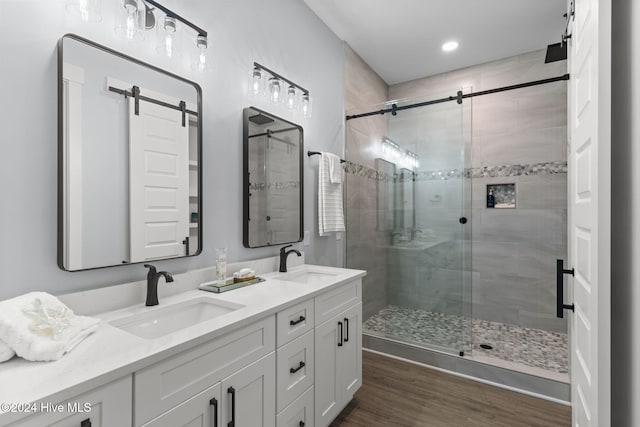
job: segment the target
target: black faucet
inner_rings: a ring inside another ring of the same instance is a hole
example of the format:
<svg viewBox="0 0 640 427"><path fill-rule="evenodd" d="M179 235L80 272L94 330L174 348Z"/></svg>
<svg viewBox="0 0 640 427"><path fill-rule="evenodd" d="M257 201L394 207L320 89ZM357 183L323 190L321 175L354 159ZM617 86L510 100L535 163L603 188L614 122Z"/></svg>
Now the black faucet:
<svg viewBox="0 0 640 427"><path fill-rule="evenodd" d="M279 272L287 272L287 260L288 256L292 253L296 253L299 258L302 254L297 250L293 249L286 251L286 249L293 246L294 245L288 245L283 247L280 250L280 261Z"/></svg>
<svg viewBox="0 0 640 427"><path fill-rule="evenodd" d="M157 272L155 266L148 264L144 264L144 267L149 268L149 271L147 275L147 291L146 306L154 306L159 304L158 297L157 289L158 283L160 276L164 276L167 283L173 282L173 278L171 273L164 271Z"/></svg>

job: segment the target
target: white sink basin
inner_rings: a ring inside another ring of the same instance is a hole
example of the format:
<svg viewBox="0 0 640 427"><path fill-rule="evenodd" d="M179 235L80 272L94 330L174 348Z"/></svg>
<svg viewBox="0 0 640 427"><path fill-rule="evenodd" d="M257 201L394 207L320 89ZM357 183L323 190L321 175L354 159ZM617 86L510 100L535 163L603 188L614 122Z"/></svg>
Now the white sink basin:
<svg viewBox="0 0 640 427"><path fill-rule="evenodd" d="M309 284L325 284L334 281L338 273L328 272L320 269L306 268L297 270L274 277L278 280Z"/></svg>
<svg viewBox="0 0 640 427"><path fill-rule="evenodd" d="M205 297L201 297L165 306L160 305L155 308L144 308L139 312L127 316L112 320L108 323L118 328L145 339L154 339L194 325L232 312L245 306L228 302L218 301Z"/></svg>

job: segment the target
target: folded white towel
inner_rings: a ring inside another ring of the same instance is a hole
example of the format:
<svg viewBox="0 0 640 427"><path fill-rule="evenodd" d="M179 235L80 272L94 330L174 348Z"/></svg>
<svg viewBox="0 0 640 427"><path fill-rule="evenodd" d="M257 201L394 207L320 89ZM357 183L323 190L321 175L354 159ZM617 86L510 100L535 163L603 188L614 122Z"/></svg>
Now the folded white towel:
<svg viewBox="0 0 640 427"><path fill-rule="evenodd" d="M342 174L341 159L337 155L330 153L322 153L322 155L326 156L328 160L329 164L329 177L330 183L335 184L342 183Z"/></svg>
<svg viewBox="0 0 640 427"><path fill-rule="evenodd" d="M340 159L335 155L328 153L321 153L319 162L318 189L318 213L319 235L325 236L332 232L344 231L345 229L343 206L343 198L342 183L331 183L330 174L330 156L336 157L339 165Z"/></svg>
<svg viewBox="0 0 640 427"><path fill-rule="evenodd" d="M12 348L7 345L7 344L0 340L0 363L4 362L8 360L9 360L15 356L15 353Z"/></svg>
<svg viewBox="0 0 640 427"><path fill-rule="evenodd" d="M100 320L82 316L77 316L67 307L55 297L43 292L32 292L18 297L0 302L0 340L4 342L15 351L17 355L31 361L49 361L56 360L71 350L99 326Z"/></svg>

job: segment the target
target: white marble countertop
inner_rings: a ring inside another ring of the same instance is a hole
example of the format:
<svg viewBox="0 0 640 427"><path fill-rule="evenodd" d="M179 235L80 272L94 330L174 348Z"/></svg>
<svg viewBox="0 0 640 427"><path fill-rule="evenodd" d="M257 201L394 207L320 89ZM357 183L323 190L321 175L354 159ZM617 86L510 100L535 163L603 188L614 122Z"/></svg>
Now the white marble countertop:
<svg viewBox="0 0 640 427"><path fill-rule="evenodd" d="M81 394L181 352L273 314L287 307L365 275L366 271L320 266L303 265L288 269L292 272L310 267L334 275L332 282L309 284L277 280L278 273L259 274L267 281L220 294L197 290L198 283L186 285L192 289L170 296L160 296L160 307L196 297L205 297L245 306L222 316L194 325L156 339L143 339L119 329L104 321L96 332L79 344L73 351L54 362L30 362L18 357L0 364L0 403L59 402ZM7 413L0 409L0 425L21 418L24 414ZM95 315L103 320L113 317L113 312ZM69 304L74 298L66 299L60 297L77 312L81 311ZM89 299L92 291L82 292L83 298ZM137 305L145 305L143 297ZM104 294L104 289L95 292Z"/></svg>

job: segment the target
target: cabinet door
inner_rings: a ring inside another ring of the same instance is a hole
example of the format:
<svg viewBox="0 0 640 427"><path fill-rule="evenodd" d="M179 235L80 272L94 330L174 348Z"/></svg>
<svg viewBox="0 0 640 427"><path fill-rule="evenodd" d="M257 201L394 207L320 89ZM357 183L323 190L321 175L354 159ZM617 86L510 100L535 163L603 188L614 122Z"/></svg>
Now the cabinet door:
<svg viewBox="0 0 640 427"><path fill-rule="evenodd" d="M275 379L275 353L273 352L263 358L244 368L222 381L222 403L221 407L223 426L234 427L275 427L276 386Z"/></svg>
<svg viewBox="0 0 640 427"><path fill-rule="evenodd" d="M341 408L351 400L355 392L359 389L362 384L362 336L361 332L362 316L362 303L360 303L341 314L341 316L344 327L344 343L339 352L338 378L340 379L340 387L342 395L341 400Z"/></svg>
<svg viewBox="0 0 640 427"><path fill-rule="evenodd" d="M38 404L41 409L42 413L28 417L9 426L16 427L123 427L131 425L132 411L132 376L128 376L65 402L53 404L42 403L46 408Z"/></svg>
<svg viewBox="0 0 640 427"><path fill-rule="evenodd" d="M326 426L336 417L341 409L340 402L340 391L341 385L338 377L339 353L344 345L341 335L343 324L341 316L336 316L317 327L315 333L315 426Z"/></svg>
<svg viewBox="0 0 640 427"><path fill-rule="evenodd" d="M143 425L143 427L216 427L220 426L220 404L221 386L218 382L217 384L207 389L190 399L184 402L157 418Z"/></svg>

